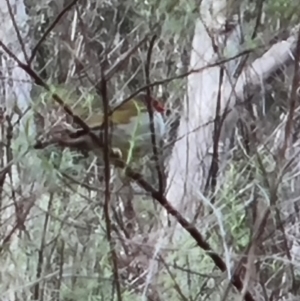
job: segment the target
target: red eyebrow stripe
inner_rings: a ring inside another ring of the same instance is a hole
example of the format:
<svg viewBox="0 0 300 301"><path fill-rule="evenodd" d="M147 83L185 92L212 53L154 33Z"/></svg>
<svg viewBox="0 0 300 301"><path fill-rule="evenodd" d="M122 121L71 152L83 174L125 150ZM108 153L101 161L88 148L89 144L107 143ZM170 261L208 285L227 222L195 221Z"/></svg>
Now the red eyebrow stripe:
<svg viewBox="0 0 300 301"><path fill-rule="evenodd" d="M155 99L153 99L153 105L154 107L158 112L162 113L166 110L165 109L162 103L159 101Z"/></svg>

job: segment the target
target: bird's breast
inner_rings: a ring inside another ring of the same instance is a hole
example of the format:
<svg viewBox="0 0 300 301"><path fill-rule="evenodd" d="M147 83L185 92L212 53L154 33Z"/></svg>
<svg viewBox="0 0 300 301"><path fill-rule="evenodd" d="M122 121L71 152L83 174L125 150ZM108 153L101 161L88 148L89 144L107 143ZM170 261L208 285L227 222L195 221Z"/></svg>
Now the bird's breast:
<svg viewBox="0 0 300 301"><path fill-rule="evenodd" d="M129 140L133 140L139 143L146 144L150 141L151 144L151 139L150 120L148 112L144 112L131 119L129 123L125 124L119 124L114 126L112 135L113 139L123 140L127 143ZM157 140L161 139L165 132L165 123L161 114L159 113L154 113L153 116L154 125L155 133Z"/></svg>

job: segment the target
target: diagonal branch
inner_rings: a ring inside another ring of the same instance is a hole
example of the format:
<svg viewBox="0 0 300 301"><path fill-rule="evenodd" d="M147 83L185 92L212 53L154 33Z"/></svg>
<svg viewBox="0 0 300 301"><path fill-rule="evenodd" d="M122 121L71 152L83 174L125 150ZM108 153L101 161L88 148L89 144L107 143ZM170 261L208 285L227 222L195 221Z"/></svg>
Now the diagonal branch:
<svg viewBox="0 0 300 301"><path fill-rule="evenodd" d="M30 57L28 61L27 61L30 66L32 62L35 57L38 50L41 45L53 29L59 22L60 20L65 14L67 12L71 9L71 7L75 5L78 1L79 0L74 0L68 5L60 12L52 23L45 32L36 45L33 49Z"/></svg>
<svg viewBox="0 0 300 301"><path fill-rule="evenodd" d="M110 152L112 158L112 162L115 166L125 170L125 174L134 181L146 191L163 206L168 213L174 217L177 221L194 239L199 247L205 251L219 269L224 272L226 271L226 265L222 258L215 252L214 252L209 244L202 236L196 227L181 215L160 192L156 190L145 180L141 174L136 172L125 164L122 160L114 157ZM286 41L281 42L271 47L269 51L263 55L263 57L254 62L251 67L241 76L237 84L238 96L242 96L243 89L246 84L258 88L261 82L261 77L266 78L280 66L290 60L290 52L295 50L296 40L294 35ZM72 116L77 124L87 131L94 142L101 147L103 146L96 135L92 133L86 123L77 116L71 110L56 93L52 93L53 99L62 106L66 113ZM50 87L27 65L23 63L0 41L0 45L10 57L14 59L21 69L22 69L32 77L35 83L50 91ZM243 291L243 283L238 273L234 273L230 281L239 291ZM252 295L246 291L244 298L247 301L254 301ZM148 87L157 85L167 80L149 84L140 89L144 91ZM193 70L188 73L199 72L209 67L207 66L198 70ZM182 75L174 78L180 78L185 77ZM173 79L167 79L168 82ZM139 94L139 91L134 92Z"/></svg>

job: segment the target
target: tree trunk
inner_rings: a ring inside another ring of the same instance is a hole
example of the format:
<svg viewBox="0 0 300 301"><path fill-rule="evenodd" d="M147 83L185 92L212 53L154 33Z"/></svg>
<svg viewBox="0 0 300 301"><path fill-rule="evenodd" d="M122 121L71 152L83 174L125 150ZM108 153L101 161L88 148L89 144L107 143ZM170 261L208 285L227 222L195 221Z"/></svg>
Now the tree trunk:
<svg viewBox="0 0 300 301"><path fill-rule="evenodd" d="M203 194L204 188L211 163L211 149L213 145L214 124L219 93L220 103L219 117L223 115L225 109L232 109L231 113L226 115L220 137L220 146L226 145L238 118L237 113L234 109L237 99L243 102L245 89L250 95L261 88L262 84L280 67L286 65L292 61L291 53L295 51L299 26L291 30L291 36L285 41L281 41L271 47L262 57L257 59L243 71L234 83L232 77L236 64L227 65L221 86L220 77L221 66L211 67L199 72L192 72L188 79L188 86L187 95L184 101L184 109L178 131L178 138L173 148L168 167L167 192L167 199L191 220L195 209L200 202L207 202ZM216 20L225 20L222 10L217 15L209 13L206 5L202 13L207 17L196 21L190 64L190 70L198 70L219 60L219 56L214 50L211 41L212 35L208 35L206 29L209 24L213 26L210 31L214 33L214 40L224 41L222 26L212 22ZM227 39L227 44L232 49L236 36L233 31ZM220 162L225 158L219 157ZM206 25L203 24L206 19Z"/></svg>
<svg viewBox="0 0 300 301"><path fill-rule="evenodd" d="M220 85L221 65L210 68L205 68L200 72L192 72L188 78L188 84L187 95L184 101L184 108L178 131L178 138L173 148L168 166L167 193L166 197L177 209L185 217L192 221L204 211L203 206L210 209L214 206L209 195L205 189L213 158L212 153L216 114L222 116L228 109L232 109L223 123L218 146L218 152L219 176L222 165L226 164L226 157L228 153L228 141L238 119L238 114L235 110L236 101L242 102L246 91L248 96L260 90L265 81L281 67L292 62L292 54L296 48L299 25L291 30L291 36L285 41L281 41L274 45L261 57L257 59L249 66L243 69L236 81L232 78L237 63L226 64L223 79ZM221 24L216 21L223 21L223 26L226 20L223 9L216 11L207 9L209 1L203 2L201 7L202 19L196 21L195 30L190 61L190 70L197 70L220 60L219 54L215 52L215 47L212 42L216 40L227 44L221 48L226 52L227 45L231 50L238 39L234 30L227 37ZM171 236L177 242L185 233L176 222L176 226L171 227L172 231L162 229L160 237L167 235L166 240L160 246L167 245ZM197 225L205 236L207 224L204 219L197 218ZM210 1L215 5L213 9L217 7L217 1ZM218 176L218 183L222 183L222 178ZM206 33L208 27L210 34ZM219 111L216 109L219 103ZM166 222L166 218L162 217Z"/></svg>
<svg viewBox="0 0 300 301"><path fill-rule="evenodd" d="M244 69L239 77L235 81L233 76L238 62L234 61L225 65L225 70L222 78L222 65L191 73L188 78L188 86L187 93L184 103L184 109L178 131L178 138L173 148L168 167L167 192L167 198L177 209L180 213L191 221L193 221L199 207L205 205L213 207L210 198L205 195L206 181L210 171L212 160L212 149L214 145L214 135L216 115L221 116L229 109L231 114L227 114L221 131L218 148L218 161L219 166L226 161L226 150L228 150L228 141L238 119L238 115L235 109L236 100L243 101L245 89L251 95L281 66L291 62L291 53L295 51L297 39L295 29L291 33L291 37L274 45L260 58L253 62L251 66ZM202 18L196 21L195 30L190 61L190 70L197 70L219 61L232 49L240 49L237 43L238 29L236 28L229 32L224 31L226 20L226 1L208 1L203 1L200 9ZM172 247L176 248L173 243L179 242L185 233L178 223L174 227L161 230L160 238L165 237L164 241L158 240L157 247L164 248L172 240ZM197 219L197 225L204 235L206 231L205 219ZM230 58L237 53L229 53ZM219 152L223 150L224 156Z"/></svg>

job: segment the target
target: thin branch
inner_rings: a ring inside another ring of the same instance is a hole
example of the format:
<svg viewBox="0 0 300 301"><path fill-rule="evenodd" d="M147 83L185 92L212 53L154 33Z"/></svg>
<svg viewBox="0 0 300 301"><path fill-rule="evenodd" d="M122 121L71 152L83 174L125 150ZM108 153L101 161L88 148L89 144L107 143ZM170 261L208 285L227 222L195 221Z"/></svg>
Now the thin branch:
<svg viewBox="0 0 300 301"><path fill-rule="evenodd" d="M44 41L52 30L58 24L60 20L65 14L67 12L80 0L73 0L70 4L65 7L57 16L51 25L50 25L41 38L33 49L30 57L28 61L27 59L26 61L30 66L34 59L39 48Z"/></svg>
<svg viewBox="0 0 300 301"><path fill-rule="evenodd" d="M160 157L158 153L158 149L157 147L155 129L154 122L153 109L151 103L151 92L149 86L146 91L147 93L147 108L149 116L150 122L151 139L154 158L158 178L159 186L159 191L160 191L162 195L164 191L163 176L161 169L160 162ZM146 63L145 67L146 81L146 85L150 86L150 71L151 57L156 37L158 36L154 35L151 40L150 43L147 55Z"/></svg>
<svg viewBox="0 0 300 301"><path fill-rule="evenodd" d="M50 194L49 200L48 203L48 207L46 213L43 229L43 233L41 239L40 247L38 251L38 259L36 271L36 279L40 279L42 275L42 270L44 258L44 254L46 243L46 239L48 227L49 222L50 214L49 214L52 208L53 198L54 200L53 194ZM41 300L40 295L42 299L44 294L40 291L40 282L37 282L34 287L34 291L33 295L35 300Z"/></svg>
<svg viewBox="0 0 300 301"><path fill-rule="evenodd" d="M118 158L113 158L112 162L116 166L125 170L125 174L136 182L165 208L169 214L175 217L177 221L193 238L197 243L200 248L206 251L208 255L219 269L224 272L226 271L226 264L218 254L213 251L208 243L194 225L186 220L169 202L165 197L161 195L159 191L155 190L148 182L144 180L141 174L136 172L126 165L123 161ZM270 74L275 68L284 63L289 59L289 53L286 52L294 48L294 37L284 45L280 45L279 50L282 56L280 61L277 59L267 57L268 53L253 63L254 69L250 78L253 82L250 83L253 85L258 85L256 78L257 74L255 70L258 70L264 77ZM41 80L39 76L28 66L19 61L4 44L0 40L0 44L3 48L11 57L15 57L20 67L32 77L38 85L40 85L49 90L50 90L49 86ZM61 105L68 114L75 117L74 121L84 129L89 129L89 127L78 117L74 115L67 105L66 106L59 96L53 93L52 95L53 99ZM231 282L239 291L243 291L243 283L239 275L239 273L235 272L232 277ZM246 301L252 301L254 300L250 293L246 291L245 298ZM99 144L98 138L92 133L88 133L97 144ZM261 63L268 58L269 59L268 64L262 66ZM239 88L244 87L245 83L244 81L240 80L240 84ZM276 46L274 46L269 50L274 56L274 53ZM157 82L151 84L154 86ZM203 71L206 67L202 68Z"/></svg>
<svg viewBox="0 0 300 301"><path fill-rule="evenodd" d="M255 39L257 35L258 29L261 23L261 18L263 10L263 4L265 0L258 0L256 3L257 14L256 19L256 20L253 32L251 36L251 40L253 40ZM246 56L242 58L241 62L239 63L233 76L234 78L238 78L245 66L249 58L250 54L247 54Z"/></svg>
<svg viewBox="0 0 300 301"><path fill-rule="evenodd" d="M126 63L131 56L148 40L150 33L148 33L135 45L133 46L128 50L124 53L119 56L118 60L116 60L114 64L107 70L105 71L103 76L105 77L106 81L110 80L114 75L114 74L122 68ZM101 75L99 79L98 82L94 82L90 76L88 75L86 70L84 70L84 74L92 86L97 86L98 91L101 96L101 83L99 86L99 82L100 84L102 79ZM109 117L112 113L110 109L109 113ZM77 60L79 61L79 59L74 55ZM153 31L155 27L150 31L151 32ZM79 19L80 21L80 16Z"/></svg>
<svg viewBox="0 0 300 301"><path fill-rule="evenodd" d="M110 161L111 137L109 129L110 124L109 123L109 117L107 113L109 110L109 101L107 95L107 83L102 70L101 78L102 76L101 86L103 106L104 120L104 161L105 167L104 165L105 171L105 197L104 210L106 225L106 231L107 239L110 245L111 258L112 262L114 276L117 294L118 301L122 301L122 295L121 291L120 280L118 270L118 260L116 252L114 242L113 244L111 233L112 229L109 211L110 211L110 198L111 200L110 191Z"/></svg>
<svg viewBox="0 0 300 301"><path fill-rule="evenodd" d="M142 39L135 45L126 52L120 56L118 60L116 61L114 65L113 65L105 72L105 76L106 80L108 80L112 78L112 77L119 69L138 49L138 48L148 40L150 33L147 33L143 39ZM151 32L155 30L156 26L154 26L151 31Z"/></svg>
<svg viewBox="0 0 300 301"><path fill-rule="evenodd" d="M289 145L289 141L292 134L293 123L293 119L297 101L299 102L299 95L297 95L297 90L299 85L300 79L299 69L300 57L300 28L298 31L298 38L297 42L295 58L294 65L294 73L291 92L290 101L289 113L287 123L286 121L285 133L284 144L281 150L281 158L284 158L285 156L286 151Z"/></svg>
<svg viewBox="0 0 300 301"><path fill-rule="evenodd" d="M166 84L175 80L182 79L189 76L190 75L195 73L199 73L211 68L224 64L230 61L253 52L253 51L257 49L258 48L251 48L253 49L248 49L241 52L236 55L229 58L219 60L219 61L209 64L203 67L197 69L193 69L184 73L174 76L161 80L155 81L151 83L145 85L138 89L133 93L124 99L116 106L115 106L111 112L109 112L110 116L116 110L123 105L128 101L133 98L141 92L145 91L149 88Z"/></svg>
<svg viewBox="0 0 300 301"><path fill-rule="evenodd" d="M204 250L218 268L223 272L227 271L226 265L222 258L216 253L212 249L208 242L203 238L201 234L194 225L194 223L191 223L182 216L160 192L154 189L142 176L142 175L136 172L129 167L128 166L125 170L126 175L130 178L137 182L138 184L164 207L168 214L172 215L177 221L191 236L197 243L200 248ZM243 283L238 273L234 273L231 280L232 285L236 287L239 291L243 291ZM246 291L245 297L245 301L254 301L254 299L250 293ZM124 168L124 162L118 159L117 158L115 164L119 167Z"/></svg>
<svg viewBox="0 0 300 301"><path fill-rule="evenodd" d="M222 88L221 90L224 80L224 67L221 66L220 70L219 81L219 85L218 92L216 109L214 121L213 140L213 150L212 159L205 187L205 191L208 191L209 187L211 187L212 191L213 196L214 194L217 183L217 179L219 168L219 144L222 126L224 122L226 114L226 112L223 113L221 119L221 94ZM214 202L214 195L211 201L212 205Z"/></svg>
<svg viewBox="0 0 300 301"><path fill-rule="evenodd" d="M8 245L13 235L18 229L22 229L24 226L24 224L33 206L34 206L35 200L34 198L30 198L32 199L27 199L26 201L30 202L29 203L16 219L14 226L12 228L6 236L5 236L0 245L0 255L5 250L7 243ZM25 199L21 201L24 202L25 200Z"/></svg>
<svg viewBox="0 0 300 301"><path fill-rule="evenodd" d="M26 62L28 62L28 57L26 51L25 46L20 33L18 26L17 26L15 18L13 13L12 8L9 2L9 0L6 0L7 5L10 16L15 30L17 35L17 37L21 46L24 57Z"/></svg>
<svg viewBox="0 0 300 301"><path fill-rule="evenodd" d="M197 243L200 248L206 251L208 255L219 269L224 272L226 271L226 265L222 258L218 254L213 251L207 241L202 236L193 223L188 222L170 203L161 193L153 188L143 177L140 173L136 172L128 166L121 159L117 158L113 152L110 152L112 162L115 166L125 170L125 175L137 182L137 184L147 192L163 206L168 213L174 217L177 221L193 238ZM62 106L65 111L74 118L74 122L86 130L94 142L101 147L103 147L97 136L93 133L83 120L81 120L78 116L74 115L70 108L64 104L63 100L56 94L52 92L52 97L58 104ZM28 66L19 61L17 57L0 41L0 44L9 55L14 58L21 68L31 76L35 81L39 85L51 92L50 87ZM238 274L234 274L230 282L241 292L243 288L243 283ZM245 301L255 301L248 291L245 295Z"/></svg>

